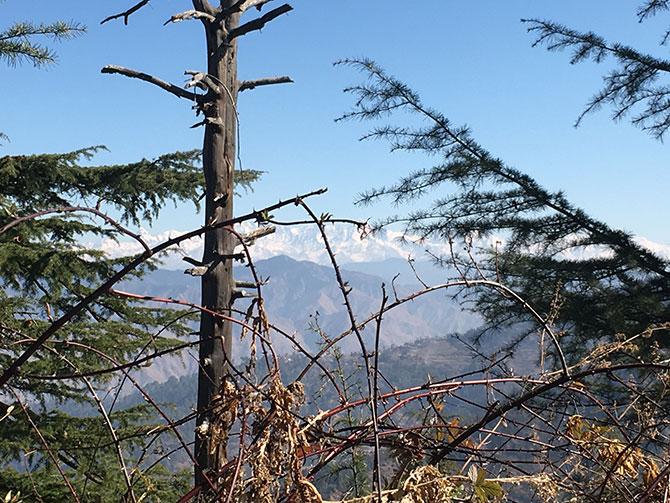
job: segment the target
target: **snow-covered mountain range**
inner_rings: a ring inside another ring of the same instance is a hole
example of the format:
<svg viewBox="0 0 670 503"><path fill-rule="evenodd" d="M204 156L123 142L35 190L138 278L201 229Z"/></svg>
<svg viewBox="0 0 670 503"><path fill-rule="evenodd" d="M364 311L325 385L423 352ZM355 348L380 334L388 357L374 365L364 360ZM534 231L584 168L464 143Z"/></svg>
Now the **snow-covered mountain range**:
<svg viewBox="0 0 670 503"><path fill-rule="evenodd" d="M402 239L402 233L394 231L384 231L362 237L354 225L328 225L327 232L330 243L337 257L339 263L380 262L388 259L406 259L410 256L417 258L425 256L425 250L437 253L448 252L446 244L434 242L415 243ZM316 226L310 225L291 227L280 227L272 234L257 240L251 250L254 260L261 260L283 255L299 260L305 260L324 265L330 262L322 239ZM183 255L198 258L202 255L203 240L199 237L185 241L165 256L163 267L167 269L184 269ZM142 252L142 246L135 241L106 239L102 242L92 245L107 252L113 258ZM139 234L151 247L184 232L175 230L158 233L152 233L142 228ZM253 226L243 226L241 231L246 232L253 230Z"/></svg>
<svg viewBox="0 0 670 503"><path fill-rule="evenodd" d="M411 256L419 261L428 259L427 250L433 254L449 254L449 249L447 243L427 240L421 242L415 238L403 239L402 232L387 230L362 237L354 225L328 225L327 230L329 240L340 264L372 262L380 262L391 259L406 259ZM251 251L255 260L261 260L282 255L299 260L305 260L324 265L330 262L322 239L317 228L311 224L291 227L278 227L275 233L257 240ZM163 269L183 269L185 264L181 257L188 256L198 259L202 254L203 239L199 237L185 241L178 247L173 248L163 259ZM132 240L118 240L107 239L92 246L106 251L110 256L117 257L140 253L142 249L140 244ZM158 233L154 233L142 228L139 235L151 246L156 245L185 231L174 230ZM670 260L670 245L654 242L643 237L636 237L637 242L662 257ZM608 253L596 247L573 249L566 253L573 259L582 259ZM503 242L502 238L490 236L475 243L480 250L494 248L497 242ZM241 228L242 232L248 232L254 229L250 224Z"/></svg>
<svg viewBox="0 0 670 503"><path fill-rule="evenodd" d="M271 281L264 290L265 304L273 322L312 350L320 344L313 330L308 328L318 312L321 326L329 334L337 334L346 328L346 318L327 252L318 230L315 226L278 227L275 233L258 240L251 249L259 274ZM416 275L429 284L443 283L456 272L435 267L429 262L426 250L433 254L449 254L448 244L433 241L415 242L403 239L400 232L388 231L362 237L354 226L329 225L327 231L330 242L346 279L350 283L357 316L363 319L378 308L382 282L398 288L399 295L420 288ZM464 311L459 303L443 292L403 306L387 316L383 345L394 346L408 343L423 337L439 337L449 333L463 333L482 322L477 314ZM165 256L162 268L141 279L122 286L135 293L162 296L197 302L200 291L199 279L182 273L189 266L181 259L185 256L199 258L202 253L202 238L196 238L184 242ZM163 381L169 376L182 375L194 371L194 358L171 358L144 370L144 381ZM141 252L142 248L136 241L122 240L118 242L107 240L96 245L111 256L119 257ZM183 232L177 230L156 234L142 229L141 236L151 247ZM639 244L670 260L670 246L638 238ZM572 250L571 257L577 259L603 255L603 249ZM275 346L280 353L292 352L292 344L278 336ZM496 238L478 241L478 248L496 247ZM347 339L342 349L354 352L357 348L355 339ZM246 269L240 267L238 279L245 280ZM416 259L413 271L406 260L410 256ZM248 233L253 227L246 227L241 230Z"/></svg>

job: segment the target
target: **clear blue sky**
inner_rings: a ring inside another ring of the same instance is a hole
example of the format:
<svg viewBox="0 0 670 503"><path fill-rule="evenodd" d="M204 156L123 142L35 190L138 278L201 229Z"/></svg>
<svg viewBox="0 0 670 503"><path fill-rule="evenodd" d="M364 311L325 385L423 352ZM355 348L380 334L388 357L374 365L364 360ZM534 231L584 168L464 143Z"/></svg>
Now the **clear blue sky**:
<svg viewBox="0 0 670 503"><path fill-rule="evenodd" d="M663 55L657 44L669 20L662 17L639 25L635 17L636 1L591 0L515 1L486 0L469 2L430 0L406 2L387 0L293 0L294 11L242 40L239 54L242 79L288 73L296 84L260 89L241 95L241 152L244 166L268 171L253 193L238 200L239 212L325 185L331 190L316 206L340 216L380 216L391 211L386 205L358 209L351 203L359 191L394 180L411 169L427 165L429 159L389 154L384 144L357 142L365 127L356 123L334 124L333 119L348 109L352 100L341 89L361 78L351 70L331 67L334 60L355 56L369 57L420 92L426 103L445 112L455 123L468 123L483 146L512 165L529 173L551 189L563 189L573 202L613 225L661 242L670 243L668 192L670 188L667 147L626 123L612 123L606 110L590 116L578 130L571 126L588 98L598 90L605 67L592 64L568 65L568 56L531 47L532 38L518 20L523 17L547 18ZM126 162L174 150L200 147L202 130L188 128L196 121L188 103L142 82L99 73L105 64L128 66L181 84L184 70L204 67L202 29L197 21L161 26L170 15L190 8L188 0L155 0L131 18L128 27L117 21L100 27L99 20L133 5L134 0L96 2L31 0L7 0L0 5L0 28L23 19L41 20L74 19L89 26L87 35L58 45L59 64L42 71L31 67L3 68L0 83L0 129L13 140L0 149L0 154L71 150L90 145L106 144L111 152L99 156L98 162ZM167 211L155 230L191 228L202 221L190 206Z"/></svg>

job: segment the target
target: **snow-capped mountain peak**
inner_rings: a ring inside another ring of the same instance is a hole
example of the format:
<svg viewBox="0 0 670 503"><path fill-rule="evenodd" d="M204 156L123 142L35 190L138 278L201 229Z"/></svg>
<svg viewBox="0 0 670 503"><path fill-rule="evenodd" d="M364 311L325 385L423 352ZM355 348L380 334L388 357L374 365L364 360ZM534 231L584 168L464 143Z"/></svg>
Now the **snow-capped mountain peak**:
<svg viewBox="0 0 670 503"><path fill-rule="evenodd" d="M448 244L436 241L414 239L408 236L404 240L402 232L387 230L362 236L356 227L352 225L326 225L328 239L339 263L381 262L390 259L406 259L410 256L419 260L427 260L426 250L435 255L444 255L450 252ZM257 240L251 249L255 261L283 255L299 260L305 260L320 264L328 264L330 260L322 238L317 227L313 225L303 225L290 227L279 226L274 233ZM202 255L203 240L200 236L182 242L179 247L174 247L163 259L163 267L169 269L180 269L184 267L183 256L198 258ZM142 246L134 240L118 240L106 239L90 246L106 251L113 258L142 252ZM173 230L159 233L153 233L141 228L140 235L148 245L153 246L184 232ZM610 251L592 247L571 249L563 253L566 257L577 260L606 254ZM635 237L636 242L663 258L670 259L670 245L657 243L643 237ZM476 241L475 248L481 250L490 250L504 243L504 239L494 236L490 236ZM254 226L247 224L238 229L244 233L252 231Z"/></svg>

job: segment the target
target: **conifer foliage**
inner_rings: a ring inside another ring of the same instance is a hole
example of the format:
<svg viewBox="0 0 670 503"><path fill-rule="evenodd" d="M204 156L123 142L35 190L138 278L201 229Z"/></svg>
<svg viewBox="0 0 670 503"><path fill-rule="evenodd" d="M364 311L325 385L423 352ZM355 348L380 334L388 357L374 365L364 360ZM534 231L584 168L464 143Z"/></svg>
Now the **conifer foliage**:
<svg viewBox="0 0 670 503"><path fill-rule="evenodd" d="M571 64L592 60L598 64L613 58L616 62L616 67L603 77L604 87L592 97L584 110L577 119L577 125L589 113L606 106L611 107L613 119L620 120L629 117L632 123L638 126L659 140L663 138L670 126L670 90L667 79L670 72L670 60L644 52L621 42L611 42L596 33L579 31L551 21L536 19L521 20L527 24L528 31L536 35L535 46L544 46L551 51L572 50ZM670 3L663 0L648 0L637 9L637 20L641 23L658 14L670 10ZM662 36L660 45L665 47L670 39L670 28Z"/></svg>
<svg viewBox="0 0 670 503"><path fill-rule="evenodd" d="M0 28L0 59L12 66L25 62L31 62L35 67L39 67L54 63L56 59L56 54L52 48L40 42L41 37L57 41L76 37L85 32L85 27L79 23L58 21L53 23L43 24L35 24L31 22L17 22L6 28ZM9 138L0 131L0 144Z"/></svg>
<svg viewBox="0 0 670 503"><path fill-rule="evenodd" d="M377 223L379 227L402 222L407 236L438 237L452 244L453 254L435 258L440 262L456 266L459 274L472 278L487 277L497 279L512 288L566 333L562 343L564 350L583 351L584 344L611 340L617 333L636 334L670 320L670 263L636 242L631 235L594 218L570 202L563 193L550 191L529 175L507 164L477 142L468 127L454 125L447 116L424 104L417 93L404 83L386 73L372 61L361 59L340 62L363 72L368 80L347 90L356 97L354 108L341 119L360 119L379 123L363 139L387 140L393 150L421 152L436 160L432 167L415 170L394 185L373 189L361 195L360 202L366 204L386 197L398 206L434 194L435 200L426 208L396 215ZM594 34L583 35L547 21L528 21L540 35L537 43L545 43L552 49L575 46L574 62L590 57L598 61L613 52L623 67L605 78L606 88L594 98L588 110L603 104L613 104L618 118L635 105L646 102L646 109L633 120L661 138L666 128L668 106L660 100L668 90L655 80L664 69L662 62L620 45L609 46ZM479 292L472 298L493 326L532 318L529 313L511 299ZM497 246L476 250L475 244L489 235L501 240ZM402 112L407 112L419 120L408 126ZM641 9L639 16L643 18L655 11Z"/></svg>
<svg viewBox="0 0 670 503"><path fill-rule="evenodd" d="M286 75L243 81L237 79L237 40L293 10L287 3L270 9L271 0L194 0L164 25L192 19L203 26L208 68L185 73L192 78L184 88L138 70L108 64L101 72L142 80L187 101L202 119L203 151L177 152L128 164L96 165L97 146L61 154L0 156L0 498L12 503L27 501L206 501L315 502L332 497L343 503L455 501L659 501L667 496L669 369L665 341L670 330L670 263L639 244L632 236L598 220L485 149L467 127L454 126L447 116L425 105L416 92L366 59L342 61L367 75L367 81L348 90L357 98L353 110L342 119L385 120L364 138L388 141L393 149L424 153L436 162L390 185L362 194L363 204L387 197L399 205L437 195L429 207L383 220L377 226L404 223L407 238L442 238L451 245L451 253L433 258L454 268L454 278L431 287L415 271L419 291L380 285L380 302L372 313L358 313L356 279L341 269L328 234L330 224L356 225L363 238L369 230L365 223L315 213L304 200L326 191L322 188L242 215L233 216L234 187L251 183L260 173L234 170L239 155L237 94L261 86L292 82ZM249 246L276 229L272 225L314 225L327 255L346 321L342 328L322 328L317 310L309 326L322 342L314 355L301 335L284 329L269 318L263 293L268 280L257 271ZM465 290L494 327L527 320L541 348L520 355L542 360L516 372L507 361L510 354L491 358L465 336L419 341L388 359L384 324L396 323L420 337L421 331L387 315L426 296ZM204 237L203 260L186 257L189 275L202 277L201 303L113 289L123 278L138 278L159 265L161 252L195 235ZM198 347L198 404L178 403L182 417L174 418L136 379L138 370L160 356ZM136 227L152 224L167 204L203 203L205 224L150 248ZM577 43L577 60L593 56L598 62L610 49L602 39L542 21L531 21L531 29L554 49ZM640 87L627 86L624 94L605 93L598 104L620 105L649 99L654 77ZM134 239L141 251L133 257L111 258L94 243L104 239ZM637 72L644 58L630 49L615 46L624 69ZM272 213L289 205L305 212L306 220L277 221ZM128 20L150 2L141 0L102 21ZM639 122L661 137L663 106ZM670 2L651 0L638 13L642 19L667 8ZM240 327L237 345L248 344L242 364L233 358L233 325ZM272 346L280 337L290 342L296 354L284 360ZM40 29L29 24L12 36L29 45ZM252 281L234 281L232 261L244 262ZM338 345L347 337L357 342L357 351L345 356ZM436 365L435 377L418 375L420 361ZM124 405L119 390L130 382L136 394ZM188 461L175 468L164 461L177 453ZM395 379L394 371L410 368L412 380ZM236 225L255 221L259 228L244 234ZM38 59L40 47L27 45L22 52ZM480 246L486 235L500 239L493 247ZM454 340L469 350L453 356ZM441 346L449 358L440 360L433 344ZM399 111L413 115L409 125L398 117ZM543 361L553 349L556 361Z"/></svg>
<svg viewBox="0 0 670 503"><path fill-rule="evenodd" d="M0 276L2 284L0 322L1 337L0 366L4 369L54 321L113 274L125 260L107 258L104 253L83 243L126 235L124 224L142 222L149 225L167 202L196 201L203 186L197 152L181 152L126 165L94 166L84 165L98 148L67 153L0 157L0 184L3 188L0 204ZM21 369L21 373L7 386L3 396L0 450L4 466L12 467L2 471L0 492L19 489L26 496L54 501L71 498L57 470L60 465L66 466L74 492L80 495L104 494L116 487L112 494L123 494L126 489L119 468L130 451L141 447L145 439L137 434L146 429L146 406L115 412L100 389L118 384L106 374L96 375L101 370L131 362L139 355L173 347L189 331L183 311L143 308L126 299L106 296L89 305L85 312L64 327ZM86 417L75 418L56 407L66 402L88 404ZM137 277L151 267L150 262L132 273ZM161 490L174 486L163 479ZM107 214L118 214L118 222Z"/></svg>
<svg viewBox="0 0 670 503"><path fill-rule="evenodd" d="M191 329L192 314L183 310L143 308L134 300L103 295L58 331L3 388L0 403L0 494L26 501L118 501L124 494L130 501L150 497L158 501L173 501L189 487L190 472L169 473L160 463L146 470L137 470L128 459L138 459L150 467L146 448L159 437L146 435L159 413L149 404L115 411L114 393L124 381L133 380L130 374L104 372L109 368L129 366L138 358L182 344ZM151 225L166 204L190 201L197 206L204 189L200 150L176 152L127 164L94 165L95 155L105 148L98 146L60 154L8 155L0 157L0 366L4 371L54 322L118 271L129 259L111 259L92 244L103 239L138 238L128 226ZM45 34L59 40L85 31L79 24L59 22L47 25L18 22L0 35L0 56L11 65L27 61L39 66L56 61L51 49L35 43L32 37ZM129 274L137 278L155 266L155 261L147 260ZM237 178L238 184L249 184L259 173L247 170Z"/></svg>
<svg viewBox="0 0 670 503"><path fill-rule="evenodd" d="M39 41L40 37L58 41L73 38L85 32L85 28L81 24L74 22L56 21L58 22L35 24L31 22L18 22L0 32L0 59L4 59L9 65L15 65L23 62L27 62L39 67L56 62L56 55L53 49Z"/></svg>

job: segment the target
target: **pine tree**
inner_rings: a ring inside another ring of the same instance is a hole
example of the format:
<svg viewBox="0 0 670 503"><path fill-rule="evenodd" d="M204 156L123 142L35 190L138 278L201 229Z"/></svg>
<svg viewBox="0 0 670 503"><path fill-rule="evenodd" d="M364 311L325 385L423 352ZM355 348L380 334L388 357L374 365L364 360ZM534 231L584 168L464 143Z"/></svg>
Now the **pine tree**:
<svg viewBox="0 0 670 503"><path fill-rule="evenodd" d="M394 150L423 154L430 159L430 167L414 171L392 185L369 190L359 198L363 205L386 199L402 208L411 205L415 208L376 223L378 228L400 224L407 239L439 239L449 244L450 251L434 258L463 280L483 279L511 288L517 297L494 290L477 290L474 281L462 288L473 309L485 315L488 329L518 323L538 334L531 307L554 331L571 367L564 374L599 365L608 374L575 383L590 403L586 406L578 397L566 399L565 389L550 391L536 386L537 395L519 401L520 394L500 392L502 405L495 401L490 410L482 406L481 419L430 459L433 464L456 452L455 447L492 422L491 409L527 411L533 415L520 429L538 419L548 431L562 431L566 422L580 425L581 415L596 402L602 407L595 416L598 431L620 431L623 438L644 438L644 452L663 452L653 466L665 464L667 444L655 427L665 424L668 399L664 381L670 331L670 262L639 244L633 236L589 215L560 192L548 190L536 179L511 166L481 145L468 127L454 125L446 115L423 103L418 93L367 59L343 61L364 74L364 82L347 90L356 98L353 110L341 118L372 121L374 125L364 139L383 140ZM529 21L530 27L550 49L575 48L574 62L591 57L598 61L611 54L620 65L605 77L605 88L593 98L585 113L610 105L617 119L631 114L633 122L660 140L668 127L667 63L620 44L609 44L593 33L583 34L547 21ZM584 469L588 461L571 464L570 454L559 454L550 448L557 463L541 471L566 483L565 473L580 474L565 486L570 496L555 493L545 496L547 501L579 500L608 501L654 501L662 499L658 471L642 477L644 483L630 482L620 489L614 479L615 467L625 456L619 449L616 460L598 461L589 472ZM670 1L651 1L638 11L641 19L670 7ZM553 369L543 365L538 369L539 380L560 374ZM641 367L627 369L625 377L610 369L631 362ZM495 246L484 246L486 236L501 239ZM638 415L626 417L627 413L642 402ZM524 331L517 340L507 341L512 348L529 333ZM642 417L652 408L650 427ZM543 495L528 492L522 496L541 499Z"/></svg>
<svg viewBox="0 0 670 503"><path fill-rule="evenodd" d="M150 404L117 411L108 393L120 385L124 375L106 373L107 369L132 364L138 357L176 347L192 331L193 314L180 310L140 307L136 301L104 294L58 331L16 373L12 372L0 396L0 496L19 491L25 501L118 501L124 494L131 502L144 498L173 502L190 487L190 470L172 474L158 463L148 470L147 451L159 434L148 435L158 414ZM60 154L16 155L0 157L0 367L5 373L22 353L58 319L128 262L129 258L111 259L89 243L102 238L118 239L132 234L127 227L152 224L167 203L199 202L205 185L199 150L167 154L154 159L116 165L90 165L101 146ZM55 60L52 51L31 42L30 35L49 34L59 38L84 30L79 25L62 23L45 26L20 23L7 30L0 42L0 54L10 63L29 61L38 66ZM129 275L138 278L158 264L156 260L146 260ZM239 185L251 182L259 173L247 170L236 178ZM133 466L142 455L146 458L142 465Z"/></svg>
<svg viewBox="0 0 670 503"><path fill-rule="evenodd" d="M168 201L197 201L202 185L198 152L175 153L127 165L82 166L98 149L94 148L63 154L0 157L0 277L2 282L0 324L2 332L0 366L4 369L57 318L116 272L125 259L109 259L100 251L83 244L96 237L120 238L119 227L105 214L118 211L120 222L149 224ZM115 412L100 390L117 383L107 374L95 375L102 370L133 361L140 354L166 349L180 343L190 330L183 312L139 307L129 300L104 296L59 331L4 389L2 411L0 451L4 466L17 466L3 471L1 492L21 488L23 494L56 502L71 499L57 469L61 464L75 491L83 500L106 494L110 502L127 491L119 468L122 458L144 445L147 417L151 410L145 406ZM89 403L89 417L76 418L57 409L65 403ZM44 212L44 218L19 222L19 218ZM138 277L155 265L149 262L132 274ZM116 453L115 437L125 439ZM79 373L90 377L65 378ZM75 208L97 208L98 213ZM105 413L115 432L105 424ZM142 490L142 481L135 490Z"/></svg>
<svg viewBox="0 0 670 503"><path fill-rule="evenodd" d="M654 332L661 344L668 332L667 322L670 318L670 263L637 243L632 236L592 217L569 201L563 193L549 191L527 174L510 166L480 145L467 127L453 125L445 115L424 104L416 92L368 60L343 61L367 75L366 83L348 89L357 99L354 109L341 119L393 120L405 111L419 119L411 127L400 122L378 125L364 138L388 141L393 150L421 152L437 160L432 167L415 171L393 185L368 191L359 199L364 205L385 197L398 206L433 193L437 197L429 207L391 217L378 223L378 227L401 223L407 236L441 239L451 244L454 253L435 257L438 262L456 267L458 274L467 278L485 277L499 281L511 288L562 332L561 344L564 350L581 354L594 344L612 340L619 334L640 334L655 326L666 326ZM477 310L484 314L491 327L533 320L533 316L516 300L492 291L467 291ZM472 244L489 235L500 236L505 240L496 249L474 250ZM574 259L569 251L595 250L592 258ZM661 110L656 116L660 118L665 112Z"/></svg>

